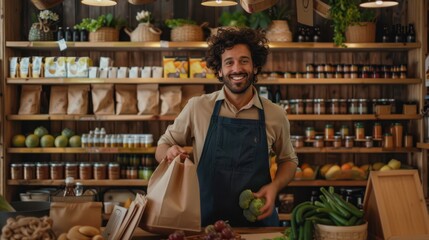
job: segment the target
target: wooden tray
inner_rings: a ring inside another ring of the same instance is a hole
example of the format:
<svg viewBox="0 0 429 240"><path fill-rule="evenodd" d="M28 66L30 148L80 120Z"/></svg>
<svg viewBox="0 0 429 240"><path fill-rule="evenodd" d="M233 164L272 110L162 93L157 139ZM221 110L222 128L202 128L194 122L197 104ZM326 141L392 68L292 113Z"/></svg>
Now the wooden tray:
<svg viewBox="0 0 429 240"><path fill-rule="evenodd" d="M404 240L413 239L429 239L429 222L428 211L423 193L422 187L417 170L395 170L382 172L376 171L371 171L366 190L364 201L364 207L365 217L368 222L368 239Z"/></svg>

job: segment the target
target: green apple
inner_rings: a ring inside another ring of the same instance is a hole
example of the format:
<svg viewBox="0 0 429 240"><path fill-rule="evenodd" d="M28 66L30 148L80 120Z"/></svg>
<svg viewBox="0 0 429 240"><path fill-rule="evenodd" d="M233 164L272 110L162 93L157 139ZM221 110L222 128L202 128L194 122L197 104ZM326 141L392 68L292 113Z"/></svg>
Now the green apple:
<svg viewBox="0 0 429 240"><path fill-rule="evenodd" d="M401 162L399 160L395 159L391 159L388 163L388 166L393 169L400 169L401 165Z"/></svg>
<svg viewBox="0 0 429 240"><path fill-rule="evenodd" d="M385 166L381 167L379 171L389 171L393 169L388 165L383 165Z"/></svg>

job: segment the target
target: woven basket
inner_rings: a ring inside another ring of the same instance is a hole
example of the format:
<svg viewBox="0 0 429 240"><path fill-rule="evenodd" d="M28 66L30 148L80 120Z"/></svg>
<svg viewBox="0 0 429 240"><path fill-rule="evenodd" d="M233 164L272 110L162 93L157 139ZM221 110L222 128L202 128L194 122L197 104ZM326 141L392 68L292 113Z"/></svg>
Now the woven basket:
<svg viewBox="0 0 429 240"><path fill-rule="evenodd" d="M272 42L278 41L285 42L290 42L293 40L291 31L289 29L288 22L285 20L273 20L266 32L266 36L269 41Z"/></svg>
<svg viewBox="0 0 429 240"><path fill-rule="evenodd" d="M199 26L195 25L185 25L178 27L173 28L171 31L171 41L181 42L184 41L202 41L204 40L204 36L202 27L206 26L209 23L203 23L203 24Z"/></svg>
<svg viewBox="0 0 429 240"><path fill-rule="evenodd" d="M148 4L156 1L154 0L128 0L129 3L135 5Z"/></svg>
<svg viewBox="0 0 429 240"><path fill-rule="evenodd" d="M364 43L375 42L376 27L375 23L371 22L365 22L355 25L354 25L347 27L347 29L345 33L346 37L346 42L353 43Z"/></svg>
<svg viewBox="0 0 429 240"><path fill-rule="evenodd" d="M43 10L51 8L54 6L63 2L63 0L31 0L31 1L39 10Z"/></svg>
<svg viewBox="0 0 429 240"><path fill-rule="evenodd" d="M92 42L97 42L114 41L118 41L119 39L119 32L117 29L108 27L103 27L94 32L90 32L89 35L89 41Z"/></svg>
<svg viewBox="0 0 429 240"><path fill-rule="evenodd" d="M317 224L315 226L315 239L318 240L366 240L367 238L367 228L368 226L366 221L364 224L356 226L333 226Z"/></svg>

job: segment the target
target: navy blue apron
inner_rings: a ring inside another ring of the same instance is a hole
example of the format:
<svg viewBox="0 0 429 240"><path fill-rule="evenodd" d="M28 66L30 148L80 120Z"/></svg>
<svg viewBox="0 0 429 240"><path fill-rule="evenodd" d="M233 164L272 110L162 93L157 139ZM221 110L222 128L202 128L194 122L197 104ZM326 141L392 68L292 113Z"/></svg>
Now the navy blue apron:
<svg viewBox="0 0 429 240"><path fill-rule="evenodd" d="M228 118L219 116L219 114L223 100L218 100L215 105L210 124L205 141L201 158L198 164L197 170L200 189L201 213L201 223L203 227L213 223L218 220L228 220L230 225L234 227L246 227L279 226L278 214L274 210L272 215L263 220L252 223L246 220L239 205L239 196L242 191L246 189L250 189L255 193L263 186L271 182L269 167L268 147L266 134L264 110L258 108L259 120L240 119Z"/></svg>

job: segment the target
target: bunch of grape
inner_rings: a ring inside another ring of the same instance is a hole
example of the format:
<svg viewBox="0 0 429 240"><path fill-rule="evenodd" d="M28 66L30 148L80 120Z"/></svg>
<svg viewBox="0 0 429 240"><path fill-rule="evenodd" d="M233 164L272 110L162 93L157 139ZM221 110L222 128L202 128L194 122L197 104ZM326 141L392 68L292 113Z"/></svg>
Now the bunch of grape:
<svg viewBox="0 0 429 240"><path fill-rule="evenodd" d="M222 220L219 220L214 223L215 224L209 225L205 228L205 233L206 233L203 239L206 240L223 240L227 239L231 240L235 239L236 234L235 233L232 229L232 227L226 222Z"/></svg>
<svg viewBox="0 0 429 240"><path fill-rule="evenodd" d="M180 230L176 230L176 231L172 233L168 236L168 240L183 240L185 239L185 235L184 231Z"/></svg>

